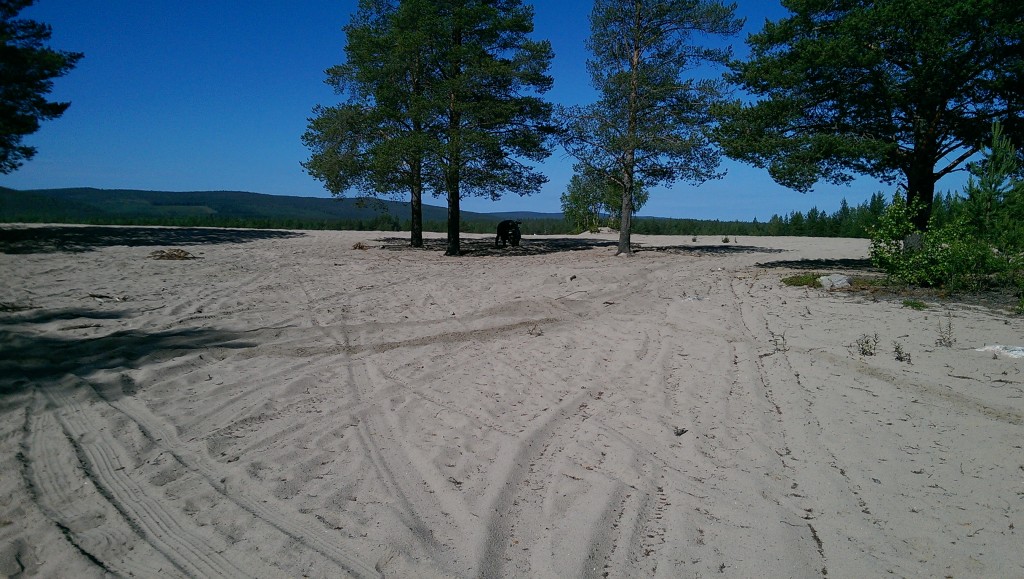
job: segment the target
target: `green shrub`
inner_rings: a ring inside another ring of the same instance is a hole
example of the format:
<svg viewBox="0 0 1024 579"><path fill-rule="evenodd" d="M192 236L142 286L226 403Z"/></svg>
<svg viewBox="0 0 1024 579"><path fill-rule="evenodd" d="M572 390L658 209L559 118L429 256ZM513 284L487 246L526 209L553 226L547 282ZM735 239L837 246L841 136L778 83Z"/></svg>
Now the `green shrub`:
<svg viewBox="0 0 1024 579"><path fill-rule="evenodd" d="M877 226L872 230L870 253L873 263L885 272L894 282L955 290L972 290L982 288L989 276L1000 272L1004 269L989 244L980 238L968 224L965 215L956 215L944 224L938 226L933 219L927 232L916 232L910 218L920 209L916 202L910 205L901 197L897 195L883 213Z"/></svg>
<svg viewBox="0 0 1024 579"><path fill-rule="evenodd" d="M1024 182L1020 178L1021 171L1018 154L997 123L993 127L993 140L982 161L970 167L971 177L962 197L947 198L942 204L941 216L933 212L927 232L916 232L909 219L922 208L916 204L910 205L898 195L885 210L871 233L871 258L894 282L941 287L952 290L977 290L990 283L1008 284L1024 294Z"/></svg>

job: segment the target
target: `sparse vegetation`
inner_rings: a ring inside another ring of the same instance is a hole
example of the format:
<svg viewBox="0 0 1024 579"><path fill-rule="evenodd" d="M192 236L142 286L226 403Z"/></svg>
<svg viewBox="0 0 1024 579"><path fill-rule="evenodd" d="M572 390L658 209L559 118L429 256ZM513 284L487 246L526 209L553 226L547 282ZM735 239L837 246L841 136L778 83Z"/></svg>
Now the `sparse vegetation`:
<svg viewBox="0 0 1024 579"><path fill-rule="evenodd" d="M946 325L944 327L940 322L939 331L939 336L936 340L935 345L942 347L951 347L956 343L956 339L953 334L953 328L951 322L951 314L947 313Z"/></svg>
<svg viewBox="0 0 1024 579"><path fill-rule="evenodd" d="M912 309L920 311L928 308L928 305L924 302L920 300L914 299L904 299L902 303L903 306Z"/></svg>
<svg viewBox="0 0 1024 579"><path fill-rule="evenodd" d="M781 280L784 285L790 286L822 287L818 279L823 275L819 273L804 273L786 277Z"/></svg>
<svg viewBox="0 0 1024 579"><path fill-rule="evenodd" d="M894 357L896 361L912 364L911 354L907 352L903 349L903 345L896 341L893 342L894 352Z"/></svg>
<svg viewBox="0 0 1024 579"><path fill-rule="evenodd" d="M856 342L859 354L863 356L874 356L876 352L879 341L879 335L876 333L872 335L863 334Z"/></svg>

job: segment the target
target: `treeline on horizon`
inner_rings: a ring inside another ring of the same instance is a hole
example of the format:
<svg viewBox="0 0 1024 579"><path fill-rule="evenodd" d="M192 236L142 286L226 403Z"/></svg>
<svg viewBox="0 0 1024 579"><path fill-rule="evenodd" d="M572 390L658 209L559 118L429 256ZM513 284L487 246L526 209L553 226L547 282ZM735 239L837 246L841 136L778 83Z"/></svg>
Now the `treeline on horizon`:
<svg viewBox="0 0 1024 579"><path fill-rule="evenodd" d="M649 235L714 235L836 237L867 238L889 204L882 192L876 192L870 199L852 207L844 198L839 209L832 214L814 207L805 212L794 211L786 215L774 215L768 221L715 220L649 217L635 217L632 226L633 233ZM209 227L264 229L381 231L410 232L410 223L386 212L373 218L314 220L309 219L230 217L211 215L167 216L24 216L4 219L5 222L143 226ZM563 219L523 219L520 227L523 234L556 235L579 234L579 230ZM463 220L459 226L462 233L493 234L500 219ZM953 201L950 193L936 196L934 208L938 220ZM447 220L424 220L422 230L432 232L447 232Z"/></svg>

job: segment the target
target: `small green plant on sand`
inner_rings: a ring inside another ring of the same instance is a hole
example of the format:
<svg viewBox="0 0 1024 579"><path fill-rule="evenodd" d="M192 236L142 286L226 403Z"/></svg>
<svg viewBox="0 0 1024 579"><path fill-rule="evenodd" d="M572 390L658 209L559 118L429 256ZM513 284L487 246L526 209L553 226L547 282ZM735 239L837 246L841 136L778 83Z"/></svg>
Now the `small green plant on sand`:
<svg viewBox="0 0 1024 579"><path fill-rule="evenodd" d="M928 307L927 304L920 300L912 299L905 299L902 303L903 306L912 309L920 311L925 309Z"/></svg>
<svg viewBox="0 0 1024 579"><path fill-rule="evenodd" d="M951 314L947 313L946 325L944 327L940 322L939 331L939 336L935 342L935 346L946 347L951 347L956 343L956 339L953 335L953 330L951 322Z"/></svg>
<svg viewBox="0 0 1024 579"><path fill-rule="evenodd" d="M879 339L879 335L876 333L872 335L863 334L856 342L860 355L865 356L874 356L876 352Z"/></svg>
<svg viewBox="0 0 1024 579"><path fill-rule="evenodd" d="M787 277L781 280L784 285L789 286L797 286L820 287L820 283L817 279L822 275L815 273L808 273L804 274L799 274Z"/></svg>
<svg viewBox="0 0 1024 579"><path fill-rule="evenodd" d="M893 342L894 350L894 356L896 361L912 364L911 355L903 349L903 346L899 342L895 341Z"/></svg>

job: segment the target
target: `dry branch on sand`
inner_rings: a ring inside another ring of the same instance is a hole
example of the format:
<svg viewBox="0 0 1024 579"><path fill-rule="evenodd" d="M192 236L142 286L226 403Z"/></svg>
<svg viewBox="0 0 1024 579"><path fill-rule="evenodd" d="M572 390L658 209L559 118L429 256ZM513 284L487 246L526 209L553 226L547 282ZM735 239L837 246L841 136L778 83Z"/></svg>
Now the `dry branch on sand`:
<svg viewBox="0 0 1024 579"><path fill-rule="evenodd" d="M184 260L199 259L198 257L184 250L175 248L176 249L157 250L150 253L148 257L157 260Z"/></svg>

